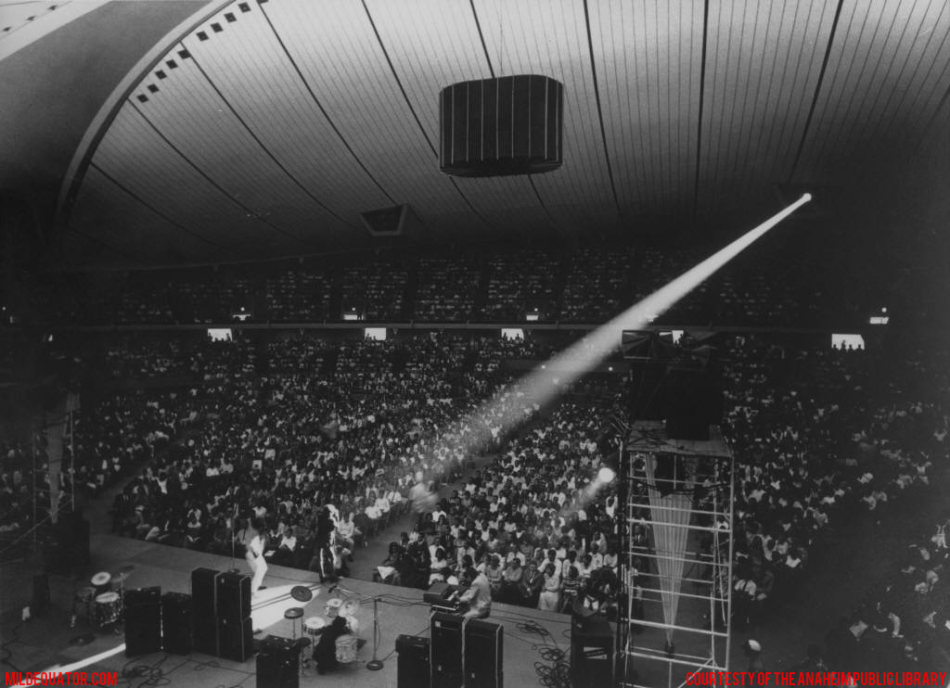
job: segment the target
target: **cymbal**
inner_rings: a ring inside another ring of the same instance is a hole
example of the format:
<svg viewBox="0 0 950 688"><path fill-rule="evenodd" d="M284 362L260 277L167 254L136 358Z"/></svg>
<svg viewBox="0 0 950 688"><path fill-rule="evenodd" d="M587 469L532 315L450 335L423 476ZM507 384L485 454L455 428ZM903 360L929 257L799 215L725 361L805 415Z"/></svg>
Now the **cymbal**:
<svg viewBox="0 0 950 688"><path fill-rule="evenodd" d="M97 587L105 585L109 583L112 577L108 572L99 572L92 577L90 581L92 585Z"/></svg>
<svg viewBox="0 0 950 688"><path fill-rule="evenodd" d="M128 565L123 567L113 575L113 579L117 582L121 582L128 578L134 571L135 567L132 565Z"/></svg>
<svg viewBox="0 0 950 688"><path fill-rule="evenodd" d="M301 602L308 602L313 598L313 594L310 588L300 585L292 587L291 594L294 600Z"/></svg>

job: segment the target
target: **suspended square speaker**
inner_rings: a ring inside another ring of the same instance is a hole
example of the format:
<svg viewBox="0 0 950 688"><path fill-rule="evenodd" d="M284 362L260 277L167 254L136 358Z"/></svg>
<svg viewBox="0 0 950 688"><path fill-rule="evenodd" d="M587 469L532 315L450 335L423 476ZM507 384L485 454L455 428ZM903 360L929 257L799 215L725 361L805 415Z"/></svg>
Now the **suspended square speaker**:
<svg viewBox="0 0 950 688"><path fill-rule="evenodd" d="M450 175L466 177L485 177L544 173L560 168L562 160L563 85L554 79L538 75L520 75L456 83L440 91L440 169Z"/></svg>

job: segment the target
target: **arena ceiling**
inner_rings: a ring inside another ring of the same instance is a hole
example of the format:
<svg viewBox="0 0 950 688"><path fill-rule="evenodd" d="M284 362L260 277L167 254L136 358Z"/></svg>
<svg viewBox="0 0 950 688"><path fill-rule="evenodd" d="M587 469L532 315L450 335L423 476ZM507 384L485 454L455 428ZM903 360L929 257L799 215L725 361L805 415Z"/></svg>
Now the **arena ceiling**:
<svg viewBox="0 0 950 688"><path fill-rule="evenodd" d="M782 206L778 191L792 198L803 187L834 196L839 188L865 185L875 175L909 166L937 140L945 145L950 113L950 0L250 0L233 2L174 0L0 2L0 76L20 98L0 106L0 135L9 154L0 164L4 188L23 187L55 209L55 234L68 263L141 265L253 259L373 246L360 212L410 203L428 240L582 237L681 224L700 227ZM565 85L564 166L556 172L528 177L463 179L444 176L438 166L438 92L453 82L522 73L545 74ZM62 25L41 31L56 16Z"/></svg>

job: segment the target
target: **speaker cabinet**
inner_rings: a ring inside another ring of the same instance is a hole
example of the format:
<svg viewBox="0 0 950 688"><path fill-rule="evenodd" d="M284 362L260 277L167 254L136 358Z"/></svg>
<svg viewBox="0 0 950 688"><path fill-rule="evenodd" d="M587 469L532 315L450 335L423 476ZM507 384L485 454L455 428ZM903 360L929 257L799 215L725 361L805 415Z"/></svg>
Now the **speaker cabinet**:
<svg viewBox="0 0 950 688"><path fill-rule="evenodd" d="M220 574L215 578L216 596L216 614L219 619L224 619L236 623L251 616L251 584L252 576L248 574L226 572Z"/></svg>
<svg viewBox="0 0 950 688"><path fill-rule="evenodd" d="M614 636L609 623L604 617L598 615L585 617L575 614L572 619L571 634L571 677L573 688L600 688L601 686L612 685L614 662L613 654Z"/></svg>
<svg viewBox="0 0 950 688"><path fill-rule="evenodd" d="M503 688L503 651L504 635L502 626L482 620L470 620L464 626L464 688Z"/></svg>
<svg viewBox="0 0 950 688"><path fill-rule="evenodd" d="M212 616L201 616L194 613L192 626L193 634L193 651L216 657L220 655L219 630L219 625L216 618Z"/></svg>
<svg viewBox="0 0 950 688"><path fill-rule="evenodd" d="M124 607L127 609L142 606L160 605L161 601L161 588L157 586L125 590L124 595Z"/></svg>
<svg viewBox="0 0 950 688"><path fill-rule="evenodd" d="M161 600L162 610L162 648L166 653L187 655L192 652L192 597L186 594L169 592L162 596Z"/></svg>
<svg viewBox="0 0 950 688"><path fill-rule="evenodd" d="M222 574L217 570L205 568L197 568L192 571L191 580L191 588L193 612L196 619L207 618L212 618L216 616L216 578Z"/></svg>
<svg viewBox="0 0 950 688"><path fill-rule="evenodd" d="M461 616L438 612L431 615L430 638L430 666L431 688L460 688L463 683L462 648L462 632L463 620Z"/></svg>
<svg viewBox="0 0 950 688"><path fill-rule="evenodd" d="M563 85L554 79L539 75L518 75L457 83L444 88L440 93L440 167L443 172L452 175L470 177L482 177L550 172L562 165Z"/></svg>
<svg viewBox="0 0 950 688"><path fill-rule="evenodd" d="M299 667L300 645L289 638L269 636L261 641L256 660L257 684L258 688L299 688Z"/></svg>
<svg viewBox="0 0 950 688"><path fill-rule="evenodd" d="M160 588L155 587L138 590L130 590L125 593L124 600L126 656L133 657L158 652L162 649L162 622L160 598Z"/></svg>
<svg viewBox="0 0 950 688"><path fill-rule="evenodd" d="M237 621L233 621L223 618L218 618L219 656L234 661L243 662L250 658L253 653L253 637L252 620L248 618Z"/></svg>
<svg viewBox="0 0 950 688"><path fill-rule="evenodd" d="M668 369L664 390L667 410L666 431L669 438L704 441L709 439L709 425L720 423L722 416L722 398L721 385L717 378L717 368L711 365L706 368L672 367Z"/></svg>
<svg viewBox="0 0 950 688"><path fill-rule="evenodd" d="M398 655L397 662L397 688L430 688L430 639L421 637L405 635L401 635L396 638L395 648Z"/></svg>

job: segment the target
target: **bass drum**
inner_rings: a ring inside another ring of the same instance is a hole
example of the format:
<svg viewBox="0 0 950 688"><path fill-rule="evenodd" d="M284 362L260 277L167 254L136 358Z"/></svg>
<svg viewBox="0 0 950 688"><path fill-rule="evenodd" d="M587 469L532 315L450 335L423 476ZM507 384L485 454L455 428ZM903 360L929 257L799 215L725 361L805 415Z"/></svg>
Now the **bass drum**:
<svg viewBox="0 0 950 688"><path fill-rule="evenodd" d="M117 592L108 592L96 596L95 601L94 618L98 627L102 628L115 623L120 620L122 613L122 599Z"/></svg>

